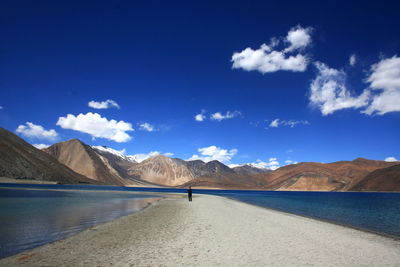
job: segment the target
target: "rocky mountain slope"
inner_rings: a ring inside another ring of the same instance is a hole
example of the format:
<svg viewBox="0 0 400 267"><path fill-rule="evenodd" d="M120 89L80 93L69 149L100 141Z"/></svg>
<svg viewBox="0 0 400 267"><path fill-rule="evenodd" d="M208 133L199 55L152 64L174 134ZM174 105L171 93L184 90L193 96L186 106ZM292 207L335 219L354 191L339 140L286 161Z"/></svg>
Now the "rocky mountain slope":
<svg viewBox="0 0 400 267"><path fill-rule="evenodd" d="M14 134L0 127L0 177L17 178L50 181L54 181L67 184L86 183L95 183L95 181L75 172L64 165L59 163L55 158L29 144Z"/></svg>
<svg viewBox="0 0 400 267"><path fill-rule="evenodd" d="M77 139L73 139L68 141L57 143L49 147L44 149L44 151L55 158L60 162L77 172L94 180L103 182L107 184L120 185L145 185L146 183L131 177L127 174L127 169L135 165L136 163L125 159L106 150L98 147L93 148Z"/></svg>
<svg viewBox="0 0 400 267"><path fill-rule="evenodd" d="M351 161L342 161L325 164L321 163L307 162L290 165L282 167L272 172L263 174L254 175L260 179L264 179L267 183L267 189L276 190L280 190L331 191L347 191L371 172L379 169L395 165L397 163L358 158L358 159Z"/></svg>
<svg viewBox="0 0 400 267"><path fill-rule="evenodd" d="M350 190L355 191L393 191L400 192L400 164L395 165L386 168L378 169L370 173L351 187Z"/></svg>
<svg viewBox="0 0 400 267"><path fill-rule="evenodd" d="M128 174L132 176L137 177L148 182L152 183L165 185L172 186L176 186L185 183L190 180L195 179L193 175L182 160L178 160L172 159L162 155L157 155L157 156L147 159L136 165L128 169Z"/></svg>
<svg viewBox="0 0 400 267"><path fill-rule="evenodd" d="M245 165L236 166L238 167L233 167L232 169L235 173L244 175L255 174L271 172L271 170L267 169L259 168L252 166L248 164L243 164Z"/></svg>
<svg viewBox="0 0 400 267"><path fill-rule="evenodd" d="M247 170L242 170L241 176L232 169L220 162L216 160L208 162L207 163L200 160L186 161L176 158L169 158L165 156L159 155L148 159L132 167L128 171L129 174L135 176L152 183L161 184L172 186L179 186L183 184L187 185L192 183L195 184L199 177L207 177L211 184L211 181L221 180L222 178L230 180L234 179L238 182L242 177L248 173L253 173L255 169ZM247 186L244 179L242 179L243 187Z"/></svg>

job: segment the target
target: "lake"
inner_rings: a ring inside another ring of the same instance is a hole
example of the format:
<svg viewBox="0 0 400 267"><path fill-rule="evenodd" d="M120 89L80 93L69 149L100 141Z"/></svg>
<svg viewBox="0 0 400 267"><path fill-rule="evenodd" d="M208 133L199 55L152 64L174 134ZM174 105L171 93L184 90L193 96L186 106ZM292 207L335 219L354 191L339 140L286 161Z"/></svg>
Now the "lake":
<svg viewBox="0 0 400 267"><path fill-rule="evenodd" d="M151 203L161 198L161 195L151 195L129 192L73 191L31 190L19 189L8 189L0 188L0 259L56 240L63 239L77 233L91 226L109 221L119 217L139 211Z"/></svg>
<svg viewBox="0 0 400 267"><path fill-rule="evenodd" d="M164 193L186 193L186 189L170 188L143 188L108 186L70 185L40 185L0 184L0 258L4 257L53 241L67 237L93 225L105 222L138 211L157 199L165 197ZM400 237L400 193L350 192L298 192L276 191L240 190L218 190L194 189L193 194L210 194L228 197L236 200L263 207L314 218L340 224L395 237Z"/></svg>

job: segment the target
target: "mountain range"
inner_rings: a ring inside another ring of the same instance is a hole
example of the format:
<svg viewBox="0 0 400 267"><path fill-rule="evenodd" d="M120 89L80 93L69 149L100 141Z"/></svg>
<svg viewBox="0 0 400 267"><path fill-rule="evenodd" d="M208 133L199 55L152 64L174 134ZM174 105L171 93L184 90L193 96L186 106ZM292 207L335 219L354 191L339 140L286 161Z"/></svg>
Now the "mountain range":
<svg viewBox="0 0 400 267"><path fill-rule="evenodd" d="M207 162L199 160L186 161L181 159L158 155L139 162L133 156L126 156L119 151L104 146L90 146L77 139L57 143L41 151L32 146L16 135L0 127L0 177L19 178L26 178L38 180L56 181L60 183L91 183L130 186L161 186L184 187L191 186L207 188L224 188L247 189L276 190L348 191L400 191L400 162L388 162L359 158L352 161L341 161L330 163L305 162L284 166L273 171L245 164L231 168L216 160Z"/></svg>
<svg viewBox="0 0 400 267"><path fill-rule="evenodd" d="M41 150L37 149L14 134L0 127L0 177L15 178L31 180L43 180L69 184L82 183L87 183L98 184L98 182L76 172L62 164L55 158Z"/></svg>

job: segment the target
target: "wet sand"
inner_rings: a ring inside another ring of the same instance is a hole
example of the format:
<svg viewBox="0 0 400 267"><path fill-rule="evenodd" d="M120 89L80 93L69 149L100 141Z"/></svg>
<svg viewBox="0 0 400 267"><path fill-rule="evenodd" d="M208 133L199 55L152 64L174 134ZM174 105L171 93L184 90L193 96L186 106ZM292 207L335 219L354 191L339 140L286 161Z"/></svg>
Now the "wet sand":
<svg viewBox="0 0 400 267"><path fill-rule="evenodd" d="M93 227L67 239L56 242L0 260L0 266L172 266L302 266L306 265L319 266L400 266L400 241L382 236L312 219L271 210L216 196L196 196L190 204L185 198L172 198L161 200L142 211L113 221Z"/></svg>

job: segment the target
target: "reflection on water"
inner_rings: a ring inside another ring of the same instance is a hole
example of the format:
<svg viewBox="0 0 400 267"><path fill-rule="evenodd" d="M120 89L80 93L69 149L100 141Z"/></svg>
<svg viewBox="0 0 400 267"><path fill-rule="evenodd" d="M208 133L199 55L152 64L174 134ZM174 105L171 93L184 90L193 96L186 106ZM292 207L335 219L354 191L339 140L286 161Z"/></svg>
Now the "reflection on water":
<svg viewBox="0 0 400 267"><path fill-rule="evenodd" d="M106 222L119 217L141 210L149 204L161 198L163 196L155 195L147 195L138 193L116 192L61 191L0 189L0 258L6 257L34 247L67 237L93 225Z"/></svg>

